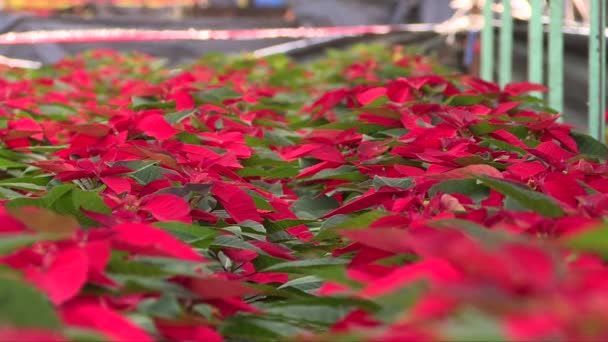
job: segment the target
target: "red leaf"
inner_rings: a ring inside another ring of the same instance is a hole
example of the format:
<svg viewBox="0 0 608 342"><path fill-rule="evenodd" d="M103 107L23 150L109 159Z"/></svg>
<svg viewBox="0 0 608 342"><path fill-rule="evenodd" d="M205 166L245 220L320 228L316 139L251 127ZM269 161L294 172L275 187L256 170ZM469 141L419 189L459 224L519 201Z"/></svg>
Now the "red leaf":
<svg viewBox="0 0 608 342"><path fill-rule="evenodd" d="M371 103L380 97L386 95L387 91L388 90L384 87L379 87L375 88L372 88L365 91L356 95L357 99L361 105L365 106Z"/></svg>
<svg viewBox="0 0 608 342"><path fill-rule="evenodd" d="M554 314L549 312L540 312L531 314L519 313L505 318L504 323L506 332L508 335L507 339L514 341L538 341L548 339L549 336L560 336L563 328L562 323L558 317L554 317Z"/></svg>
<svg viewBox="0 0 608 342"><path fill-rule="evenodd" d="M521 82L519 83L512 83L505 86L504 92L511 96L518 96L524 93L535 92L546 92L547 88L541 84L537 84L526 82Z"/></svg>
<svg viewBox="0 0 608 342"><path fill-rule="evenodd" d="M454 269L447 261L440 259L429 259L397 268L389 274L383 277L376 279L366 288L359 294L364 297L376 297L384 295L421 279L424 279L433 282L439 282L448 281L452 282L457 281L461 277L459 272Z"/></svg>
<svg viewBox="0 0 608 342"><path fill-rule="evenodd" d="M331 329L332 332L350 332L351 330L360 329L363 327L368 328L372 328L380 325L381 323L375 320L372 314L364 310L358 309L351 312L342 319L334 324Z"/></svg>
<svg viewBox="0 0 608 342"><path fill-rule="evenodd" d="M507 173L512 175L521 180L527 180L543 172L547 171L547 167L540 162L536 161L531 162L518 162L511 165L507 167Z"/></svg>
<svg viewBox="0 0 608 342"><path fill-rule="evenodd" d="M570 175L567 175L561 172L555 172L548 175L547 176L542 184L543 192L559 200L572 206L576 206L578 202L576 196L584 196L587 194L585 189L577 183L576 179Z"/></svg>
<svg viewBox="0 0 608 342"><path fill-rule="evenodd" d="M389 84L387 91L387 95L391 101L399 103L404 103L415 99L410 88L408 83L403 80L398 80Z"/></svg>
<svg viewBox="0 0 608 342"><path fill-rule="evenodd" d="M144 224L138 224L124 223L113 228L117 233L113 238L113 246L118 249L125 250L133 253L145 255L174 257L180 259L201 262L205 260L188 245L178 240L168 233L163 230Z"/></svg>
<svg viewBox="0 0 608 342"><path fill-rule="evenodd" d="M514 101L509 101L511 102L506 102L500 103L492 110L492 114L497 115L503 114L508 112L513 109L517 108L521 103L522 102Z"/></svg>
<svg viewBox="0 0 608 342"><path fill-rule="evenodd" d="M262 221L254 202L250 195L238 187L224 182L218 182L213 187L211 191L215 197L219 200L226 210L237 223L247 220L252 220L258 222Z"/></svg>
<svg viewBox="0 0 608 342"><path fill-rule="evenodd" d="M63 309L61 313L64 321L70 325L94 330L104 334L114 342L131 342L135 341L142 342L150 342L155 341L149 335L130 321L114 311L101 306L90 304L79 304L69 306Z"/></svg>
<svg viewBox="0 0 608 342"><path fill-rule="evenodd" d="M104 274L105 268L110 260L111 254L111 245L110 240L97 240L88 242L83 248L88 258L89 264L88 277L90 282L106 286L114 287L118 285Z"/></svg>
<svg viewBox="0 0 608 342"><path fill-rule="evenodd" d="M0 341L5 342L67 342L68 340L55 332L46 331L40 330L35 330L30 328L26 329L22 329L8 328L4 327L0 329Z"/></svg>
<svg viewBox="0 0 608 342"><path fill-rule="evenodd" d="M562 167L573 155L573 154L563 149L554 142L552 141L546 141L537 146L536 148L528 150L530 153L544 160L550 164L557 167Z"/></svg>
<svg viewBox="0 0 608 342"><path fill-rule="evenodd" d="M340 151L334 146L329 146L325 145L311 152L310 155L314 158L324 161L333 162L341 164L345 163L344 157Z"/></svg>
<svg viewBox="0 0 608 342"><path fill-rule="evenodd" d="M224 341L223 337L214 330L208 327L200 325L190 325L182 323L161 321L160 320L156 322L156 326L161 334L169 341L181 341L204 342L222 342Z"/></svg>
<svg viewBox="0 0 608 342"><path fill-rule="evenodd" d="M80 226L77 220L73 216L61 215L51 210L35 207L21 207L19 208L9 208L10 214L24 224L29 229L33 231L54 233L63 234L68 236L74 233L80 229Z"/></svg>
<svg viewBox="0 0 608 342"><path fill-rule="evenodd" d="M287 233L301 240L306 242L311 240L314 236L312 232L305 226L307 225L300 225L298 226L292 227L285 230Z"/></svg>
<svg viewBox="0 0 608 342"><path fill-rule="evenodd" d="M47 270L40 270L33 268L26 269L25 273L28 280L46 293L54 304L59 305L76 296L86 283L89 265L87 255L81 248L73 248L61 252L57 255L50 266Z"/></svg>
<svg viewBox="0 0 608 342"><path fill-rule="evenodd" d="M368 113L363 113L359 115L359 120L366 123L375 124L381 125L387 127L401 127L402 124L400 120L390 118L378 115L376 115Z"/></svg>
<svg viewBox="0 0 608 342"><path fill-rule="evenodd" d="M107 176L105 177L101 177L102 182L108 186L112 191L116 192L116 194L129 193L131 190L131 184L129 180L125 178L117 176Z"/></svg>
<svg viewBox="0 0 608 342"><path fill-rule="evenodd" d="M81 124L69 126L66 128L70 131L79 133L94 137L103 137L107 135L111 132L111 128L103 124L98 124L92 123L90 124Z"/></svg>
<svg viewBox="0 0 608 342"><path fill-rule="evenodd" d="M301 170L299 174L296 177L297 179L302 178L310 177L319 172L323 170L328 169L336 168L340 166L341 165L333 162L323 161L307 168Z"/></svg>
<svg viewBox="0 0 608 342"><path fill-rule="evenodd" d="M550 129L548 133L560 142L560 143L574 153L578 153L578 146L576 142L568 133L558 129Z"/></svg>
<svg viewBox="0 0 608 342"><path fill-rule="evenodd" d="M508 131L504 129L500 129L491 133L490 136L498 140L501 140L506 142L512 145L519 147L523 149L527 149L529 147L523 143L520 139Z"/></svg>
<svg viewBox="0 0 608 342"><path fill-rule="evenodd" d="M371 247L381 250L394 253L403 253L409 251L410 245L407 239L408 235L407 231L399 229L385 228L374 228L376 229L354 230L347 230L339 232L340 235L344 236L353 241Z"/></svg>
<svg viewBox="0 0 608 342"><path fill-rule="evenodd" d="M9 130L5 138L6 140L14 139L31 137L37 139L43 138L39 133L43 131L39 123L29 118L21 118L13 121L9 121L7 125Z"/></svg>
<svg viewBox="0 0 608 342"><path fill-rule="evenodd" d="M195 102L192 96L189 92L185 91L181 91L175 93L168 97L168 100L174 100L176 104L176 110L180 111L193 109L195 106Z"/></svg>
<svg viewBox="0 0 608 342"><path fill-rule="evenodd" d="M218 278L192 278L189 282L189 288L203 299L205 300L220 299L225 299L235 297L239 297L247 295L257 294L259 292L252 288L246 286L242 283L238 281L227 280Z"/></svg>
<svg viewBox="0 0 608 342"><path fill-rule="evenodd" d="M444 180L461 179L474 178L475 176L484 175L497 178L504 178L501 172L495 168L489 165L481 164L477 164L475 165L470 165L442 173L438 174L428 175L426 177L431 179Z"/></svg>
<svg viewBox="0 0 608 342"><path fill-rule="evenodd" d="M259 272L247 277L247 281L254 282L260 284L265 284L278 283L283 284L289 281L289 275L286 273L277 273L263 272Z"/></svg>
<svg viewBox="0 0 608 342"><path fill-rule="evenodd" d="M358 211L369 208L369 207L381 205L384 202L391 199L393 197L393 193L387 192L369 192L365 194L330 212L323 216L322 218L326 218L340 214L347 214L353 212Z"/></svg>
<svg viewBox="0 0 608 342"><path fill-rule="evenodd" d="M177 134L177 130L172 127L164 118L164 117L158 114L152 114L154 115L149 115L140 120L137 124L136 127L144 133L149 136L162 140L168 139L172 137Z"/></svg>
<svg viewBox="0 0 608 342"><path fill-rule="evenodd" d="M297 147L297 148L289 150L288 152L282 154L281 156L287 161L292 161L297 159L303 156L307 155L318 148L323 146L324 145L316 144L305 144L307 145L302 145Z"/></svg>
<svg viewBox="0 0 608 342"><path fill-rule="evenodd" d="M160 221L183 221L190 222L189 216L190 207L187 201L182 198L171 194L161 194L159 195L154 195L148 198L142 208L143 209L149 211L153 217Z"/></svg>
<svg viewBox="0 0 608 342"><path fill-rule="evenodd" d="M407 177L411 177L420 176L424 174L424 170L416 167L405 165L401 165L397 164L393 166L397 172L398 172L402 175Z"/></svg>
<svg viewBox="0 0 608 342"><path fill-rule="evenodd" d="M296 258L291 254L292 252L290 249L282 245L266 241L256 240L252 240L251 244L261 249L273 257L278 258L289 260L296 260Z"/></svg>

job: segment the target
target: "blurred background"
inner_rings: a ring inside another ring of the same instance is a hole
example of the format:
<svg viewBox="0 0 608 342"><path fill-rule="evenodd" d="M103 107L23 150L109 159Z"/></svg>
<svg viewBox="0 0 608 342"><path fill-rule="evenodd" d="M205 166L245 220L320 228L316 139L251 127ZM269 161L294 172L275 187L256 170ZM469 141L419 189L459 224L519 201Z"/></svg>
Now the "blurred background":
<svg viewBox="0 0 608 342"><path fill-rule="evenodd" d="M282 52L302 60L320 55L327 47L340 48L356 43L378 41L405 44L414 44L420 47L422 53L435 55L443 63L459 71L477 75L479 68L479 7L483 0L48 0L0 0L0 34L12 32L124 28L129 29L174 30L206 29L223 30L274 28L317 27L372 25L395 25L402 27L389 34L298 39L286 38L231 40L183 40L25 44L0 44L0 63L8 57L32 66L53 63L69 55L94 48L110 48L121 51L137 50L166 60L169 65L178 65L194 61L203 54L211 52L235 53L252 52L259 56ZM586 125L585 114L587 107L587 81L588 31L590 0L564 0L565 27L565 111L574 114L574 124ZM515 19L513 69L513 82L526 80L528 47L527 23L530 13L530 0L511 0ZM502 3L498 0L493 11L496 26L500 26ZM401 24L422 23L423 27L415 32L407 32ZM550 0L544 0L544 20L548 21ZM495 40L498 45L498 29Z"/></svg>
<svg viewBox="0 0 608 342"><path fill-rule="evenodd" d="M232 0L54 0L50 1L36 0L0 0L0 33L46 30L66 30L100 28L175 29L244 29L253 28L343 26L423 22L436 23L449 19L453 12L449 0ZM207 52L233 52L250 51L290 41L288 38L242 41L209 41L145 42L80 44L39 44L35 46L0 46L0 55L49 63L55 62L64 56L87 49L109 47L120 50L137 50L168 59L172 63L188 62Z"/></svg>

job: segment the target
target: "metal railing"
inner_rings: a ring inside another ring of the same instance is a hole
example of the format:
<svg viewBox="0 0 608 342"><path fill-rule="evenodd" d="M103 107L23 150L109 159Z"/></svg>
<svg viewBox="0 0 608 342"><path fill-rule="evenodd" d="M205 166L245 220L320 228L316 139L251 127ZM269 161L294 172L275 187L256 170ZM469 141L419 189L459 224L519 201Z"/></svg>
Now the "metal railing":
<svg viewBox="0 0 608 342"><path fill-rule="evenodd" d="M548 5L549 18L543 18L545 8L543 0L529 0L530 14L528 24L528 81L543 84L544 68L544 31L548 28L548 60L547 64L548 82L548 104L562 114L564 106L564 28L565 17L571 16L566 9L564 0L549 0ZM588 126L589 134L601 141L605 141L606 85L606 25L607 7L606 0L588 0L589 10L581 14L584 24L581 30L588 29L589 48L588 67ZM483 6L484 26L482 30L481 53L481 77L490 81L494 80L495 60L495 26L499 28L499 40L498 81L502 86L510 82L513 68L513 25L512 0L486 0ZM502 10L499 25L495 25L494 14L495 6L501 4ZM575 0L574 4L580 8L584 6L583 2Z"/></svg>

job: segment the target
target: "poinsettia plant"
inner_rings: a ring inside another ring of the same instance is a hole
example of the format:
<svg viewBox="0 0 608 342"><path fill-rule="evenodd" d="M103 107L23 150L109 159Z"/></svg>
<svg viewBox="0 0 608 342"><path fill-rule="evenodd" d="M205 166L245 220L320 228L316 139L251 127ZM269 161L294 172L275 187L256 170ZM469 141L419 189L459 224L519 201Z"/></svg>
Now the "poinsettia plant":
<svg viewBox="0 0 608 342"><path fill-rule="evenodd" d="M542 86L525 83L504 86L457 74L402 47L360 46L348 51L329 51L326 58L300 65L282 55L263 59L210 55L175 72L149 56L101 50L88 52L36 70L5 69L0 84L0 298L0 340L39 341L245 341L290 340L317 341L496 340L603 340L608 338L608 227L604 221L608 211L608 147L558 120L559 115L527 93L545 90Z"/></svg>

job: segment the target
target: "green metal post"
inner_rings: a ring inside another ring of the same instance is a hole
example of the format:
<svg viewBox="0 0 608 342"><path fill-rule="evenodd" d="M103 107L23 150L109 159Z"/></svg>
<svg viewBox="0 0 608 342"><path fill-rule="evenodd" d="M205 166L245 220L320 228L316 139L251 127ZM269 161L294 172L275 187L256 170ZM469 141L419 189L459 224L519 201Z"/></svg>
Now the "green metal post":
<svg viewBox="0 0 608 342"><path fill-rule="evenodd" d="M512 64L513 48L513 26L512 7L511 0L503 0L503 10L501 22L500 37L500 59L499 80L501 87L511 82L512 78L512 70L513 62Z"/></svg>
<svg viewBox="0 0 608 342"><path fill-rule="evenodd" d="M543 5L542 0L530 0L531 8L531 17L529 23L528 50L529 50L528 63L528 78L531 83L543 84L543 73L544 47L543 45L544 37L542 18ZM534 93L533 95L542 98L542 93Z"/></svg>
<svg viewBox="0 0 608 342"><path fill-rule="evenodd" d="M494 33L493 22L494 18L493 13L493 8L494 0L486 0L483 9L484 25L481 34L481 78L482 78L488 81L493 81L494 57Z"/></svg>
<svg viewBox="0 0 608 342"><path fill-rule="evenodd" d="M605 125L604 114L606 110L606 37L605 31L606 25L606 4L605 0L592 0L590 14L589 59L589 130L591 136L603 142L605 141Z"/></svg>
<svg viewBox="0 0 608 342"><path fill-rule="evenodd" d="M563 97L564 75L564 42L563 33L564 11L564 0L551 0L550 5L549 52L549 106L561 113L563 112Z"/></svg>

